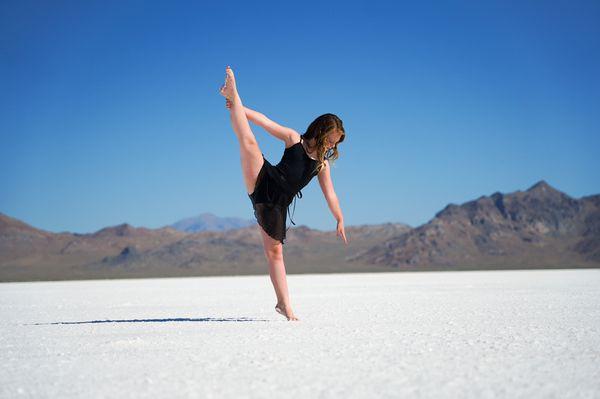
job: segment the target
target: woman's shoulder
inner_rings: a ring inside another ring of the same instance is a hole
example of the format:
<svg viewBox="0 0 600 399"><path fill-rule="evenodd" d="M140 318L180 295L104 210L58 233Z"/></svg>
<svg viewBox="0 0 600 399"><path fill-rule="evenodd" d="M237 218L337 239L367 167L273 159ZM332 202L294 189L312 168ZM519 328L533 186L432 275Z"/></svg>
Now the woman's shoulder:
<svg viewBox="0 0 600 399"><path fill-rule="evenodd" d="M302 137L298 132L294 131L292 132L291 132L288 138L287 137L285 148L289 148L295 145L301 141L301 137Z"/></svg>

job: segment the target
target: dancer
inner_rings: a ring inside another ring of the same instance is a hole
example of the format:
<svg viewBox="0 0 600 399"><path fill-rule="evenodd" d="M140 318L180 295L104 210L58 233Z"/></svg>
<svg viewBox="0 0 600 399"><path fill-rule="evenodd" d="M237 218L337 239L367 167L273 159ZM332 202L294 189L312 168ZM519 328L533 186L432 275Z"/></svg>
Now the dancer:
<svg viewBox="0 0 600 399"><path fill-rule="evenodd" d="M302 197L301 189L307 185L314 176L318 176L319 183L331 211L337 222L337 235L347 244L343 216L331 179L329 162L338 158L337 145L345 139L345 132L342 121L335 114L325 114L320 116L311 123L303 135L290 128L279 125L263 114L244 107L238 92L233 70L227 65L225 83L220 87L220 92L226 99L226 106L229 110L231 123L239 142L242 169L245 184L262 236L265 255L269 264L270 277L275 289L277 300L275 310L289 320L299 320L294 314L290 302L283 256L283 246L286 236L286 210L289 215L289 205L298 198ZM277 138L285 142L285 149L281 160L277 165L273 165L265 158L249 125L249 120L261 127ZM290 223L295 224L290 214Z"/></svg>

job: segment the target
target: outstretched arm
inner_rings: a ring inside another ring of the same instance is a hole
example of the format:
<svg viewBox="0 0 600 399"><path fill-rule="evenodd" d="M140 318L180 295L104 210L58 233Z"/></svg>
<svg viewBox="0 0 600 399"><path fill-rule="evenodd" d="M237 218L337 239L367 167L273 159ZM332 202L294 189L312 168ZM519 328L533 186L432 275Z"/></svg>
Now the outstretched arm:
<svg viewBox="0 0 600 399"><path fill-rule="evenodd" d="M298 134L295 130L284 126L282 126L268 118L267 116L261 113L248 108L244 106L244 110L248 120L253 123L263 128L269 133L275 137L287 143L287 144L291 144L297 136Z"/></svg>
<svg viewBox="0 0 600 399"><path fill-rule="evenodd" d="M337 221L337 233L344 241L347 245L347 241L344 229L344 218L339 204L339 200L334 190L330 172L329 160L325 160L325 165L319 173L318 176L319 183L329 207L330 210Z"/></svg>

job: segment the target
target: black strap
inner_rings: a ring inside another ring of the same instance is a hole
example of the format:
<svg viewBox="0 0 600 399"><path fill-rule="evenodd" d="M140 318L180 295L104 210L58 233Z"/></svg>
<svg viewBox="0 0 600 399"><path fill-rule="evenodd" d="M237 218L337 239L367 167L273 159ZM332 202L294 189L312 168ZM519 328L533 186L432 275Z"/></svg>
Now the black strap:
<svg viewBox="0 0 600 399"><path fill-rule="evenodd" d="M297 191L299 192L295 195L293 200L294 208L291 215L290 216L289 210L289 206L288 204L287 210L290 220L293 225L295 225L294 220L293 222L292 217L295 212L296 198L302 198L302 194L301 191ZM287 233L287 228L286 231ZM288 228L289 230L289 227Z"/></svg>

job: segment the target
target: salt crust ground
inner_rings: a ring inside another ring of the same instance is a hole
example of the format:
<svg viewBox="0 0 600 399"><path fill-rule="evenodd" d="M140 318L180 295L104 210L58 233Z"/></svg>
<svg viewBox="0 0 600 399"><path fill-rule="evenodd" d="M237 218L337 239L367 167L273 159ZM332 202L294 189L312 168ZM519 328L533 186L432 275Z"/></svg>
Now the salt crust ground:
<svg viewBox="0 0 600 399"><path fill-rule="evenodd" d="M288 275L292 300L301 322L288 322L274 311L274 294L268 276L16 283L0 283L0 397L109 398L157 398L196 397L207 398L274 397L280 394L287 398L439 397L458 398L599 398L600 394L600 270L549 270L535 271L440 272L307 275Z"/></svg>

